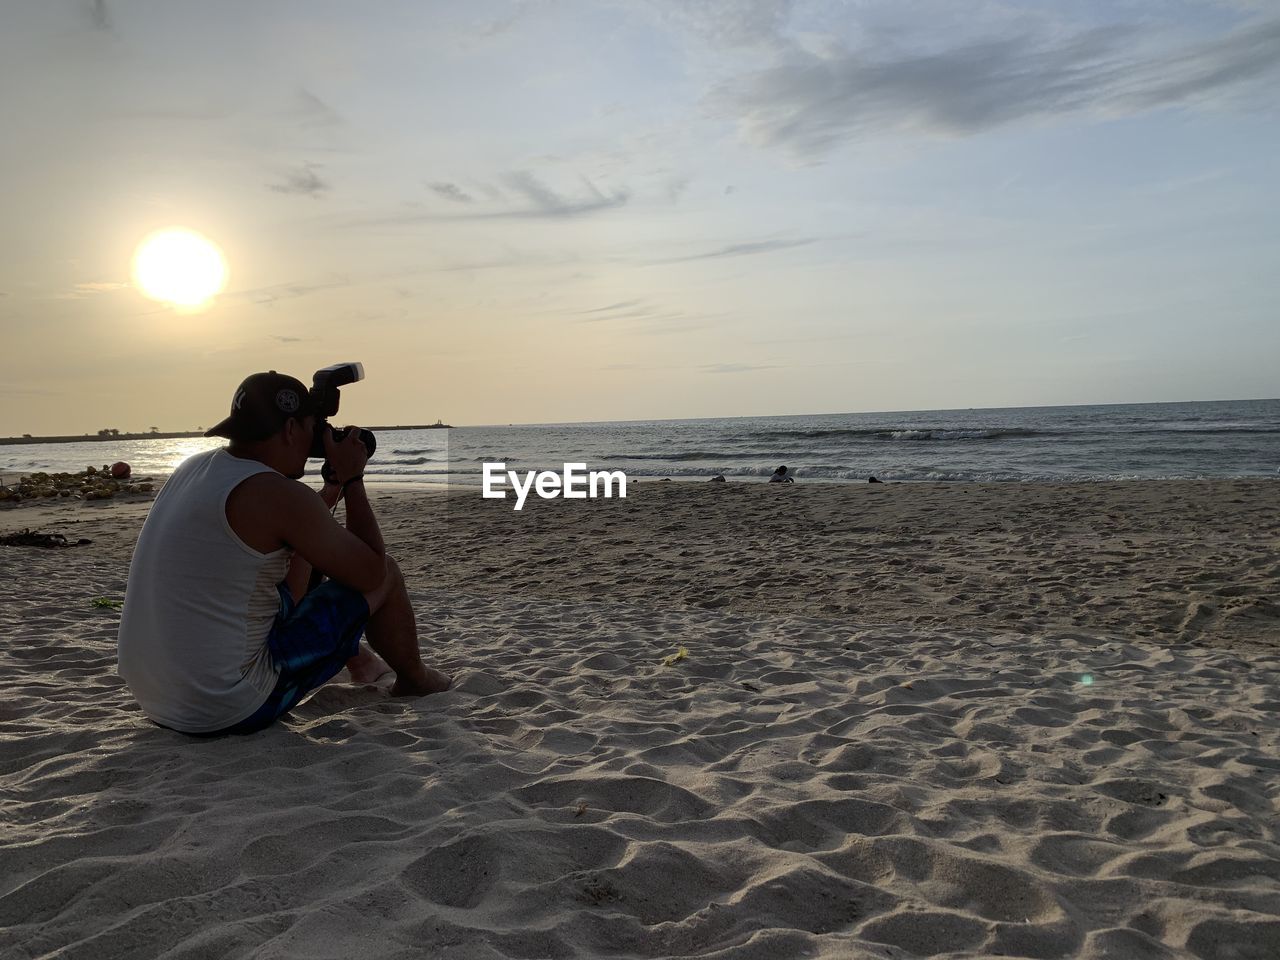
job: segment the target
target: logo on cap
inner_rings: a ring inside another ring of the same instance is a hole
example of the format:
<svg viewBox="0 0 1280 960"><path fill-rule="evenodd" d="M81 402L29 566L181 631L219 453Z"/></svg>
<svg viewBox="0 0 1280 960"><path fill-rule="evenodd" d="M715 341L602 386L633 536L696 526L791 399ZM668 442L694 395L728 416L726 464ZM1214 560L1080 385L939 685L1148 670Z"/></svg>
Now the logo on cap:
<svg viewBox="0 0 1280 960"><path fill-rule="evenodd" d="M232 406L233 410L239 410L242 406L247 392L243 387L238 390L233 400Z"/></svg>
<svg viewBox="0 0 1280 960"><path fill-rule="evenodd" d="M293 389L282 389L277 392L275 399L276 405L282 412L289 413L294 413L300 408L300 400L298 394Z"/></svg>

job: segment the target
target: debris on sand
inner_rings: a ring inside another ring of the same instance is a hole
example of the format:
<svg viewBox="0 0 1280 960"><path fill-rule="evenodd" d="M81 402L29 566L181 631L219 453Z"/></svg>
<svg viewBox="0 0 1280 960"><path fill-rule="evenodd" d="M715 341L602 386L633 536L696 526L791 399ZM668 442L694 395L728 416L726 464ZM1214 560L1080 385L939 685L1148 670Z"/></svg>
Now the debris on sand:
<svg viewBox="0 0 1280 960"><path fill-rule="evenodd" d="M100 469L91 466L78 473L33 473L22 477L15 485L0 485L0 503L9 506L28 501L50 499L96 500L113 499L119 494L152 493L156 484L148 478L124 479L112 477L112 467L105 465Z"/></svg>
<svg viewBox="0 0 1280 960"><path fill-rule="evenodd" d="M63 548L90 544L91 540L84 538L72 541L63 535L35 532L25 529L16 533L0 535L0 545L7 546L28 546L50 548Z"/></svg>

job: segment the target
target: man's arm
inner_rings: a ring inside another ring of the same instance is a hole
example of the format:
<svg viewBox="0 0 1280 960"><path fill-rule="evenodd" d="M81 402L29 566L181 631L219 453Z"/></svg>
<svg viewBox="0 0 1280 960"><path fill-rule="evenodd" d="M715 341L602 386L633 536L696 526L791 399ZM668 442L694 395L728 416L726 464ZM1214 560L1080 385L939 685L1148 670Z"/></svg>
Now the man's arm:
<svg viewBox="0 0 1280 960"><path fill-rule="evenodd" d="M358 478L362 473L368 457L354 429L347 440L336 444L326 436L326 451L338 480L352 481L346 488L349 530L335 522L329 511L340 489L331 485L320 495L302 483L267 471L244 480L228 497L225 513L232 528L246 545L265 554L285 544L293 549L297 558L332 578L366 594L378 589L388 573L380 532ZM301 596L291 579L288 585L295 598Z"/></svg>
<svg viewBox="0 0 1280 960"><path fill-rule="evenodd" d="M363 480L356 480L343 487L346 513L346 529L361 540L380 555L385 554L385 548L378 524L367 495Z"/></svg>
<svg viewBox="0 0 1280 960"><path fill-rule="evenodd" d="M386 553L378 526L362 482L356 481L345 488L327 484L320 494L321 500L330 511L339 499L346 499L346 530L380 554ZM296 601L300 600L306 593L310 583L313 566L301 553L295 552L285 579L287 587Z"/></svg>
<svg viewBox="0 0 1280 960"><path fill-rule="evenodd" d="M330 511L340 497L346 501L346 530L348 537L357 539L382 560L385 577L385 547L363 483L363 473L367 463L367 451L359 438L360 430L354 426L348 426L343 440L337 442L327 430L324 435L325 453L330 465L333 483L326 483L320 499ZM310 562L325 573L366 593L371 592L352 580L335 572L327 564L341 561L331 555L325 562L309 554L296 541L288 541L294 543L304 562ZM296 598L306 591L302 573L298 574L299 582L296 590L291 567L289 587ZM325 550L328 545L322 539L320 543L312 545L310 549ZM360 555L365 555L365 551L356 551Z"/></svg>
<svg viewBox="0 0 1280 960"><path fill-rule="evenodd" d="M367 451L359 437L360 428L348 425L344 439L336 442L327 430L324 436L325 452L335 479L346 502L346 529L380 555L385 555L385 549L379 527L369 502L363 481L363 475L367 462Z"/></svg>
<svg viewBox="0 0 1280 960"><path fill-rule="evenodd" d="M386 562L378 535L379 550L349 530L336 523L323 502L314 491L297 481L287 481L290 486L289 494L278 499L277 529L282 540L294 548L296 555L328 576L364 593L371 593L381 584L386 575ZM347 488L348 512L356 497L351 496L357 484Z"/></svg>
<svg viewBox="0 0 1280 960"><path fill-rule="evenodd" d="M285 578L285 583L296 603L307 593L313 567L310 562L295 551ZM326 509L332 511L342 496L342 489L338 484L326 482L319 494L320 498Z"/></svg>
<svg viewBox="0 0 1280 960"><path fill-rule="evenodd" d="M286 545L295 551L295 555L327 575L364 593L373 592L387 575L384 555L335 521L321 496L304 484L275 473L262 472L245 480L227 497L226 516L232 530L250 548L266 554Z"/></svg>
<svg viewBox="0 0 1280 960"><path fill-rule="evenodd" d="M387 573L387 550L365 487L364 474L369 455L360 439L360 428L349 426L343 440L333 440L333 434L326 430L324 436L325 457L332 469L334 485L326 484L320 500L331 510L340 497L347 501L347 519L346 540L359 540L365 549L355 549L357 563L368 564L370 552L379 558L378 578L371 587L352 579L366 571L352 572L345 558L334 555L342 538L333 538L334 525L330 515L328 527L322 527L330 534L312 537L310 527L298 527L292 540L286 538L303 558L335 579L367 594L377 588Z"/></svg>

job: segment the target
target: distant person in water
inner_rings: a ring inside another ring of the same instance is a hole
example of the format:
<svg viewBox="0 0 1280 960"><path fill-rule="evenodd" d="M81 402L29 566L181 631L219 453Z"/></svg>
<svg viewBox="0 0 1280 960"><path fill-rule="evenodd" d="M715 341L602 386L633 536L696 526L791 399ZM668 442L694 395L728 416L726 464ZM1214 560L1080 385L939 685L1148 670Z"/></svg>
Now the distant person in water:
<svg viewBox="0 0 1280 960"><path fill-rule="evenodd" d="M769 479L768 483L794 483L793 476L789 474L787 466L783 465L778 467Z"/></svg>
<svg viewBox="0 0 1280 960"><path fill-rule="evenodd" d="M346 667L355 682L369 682L391 669L396 673L392 696L420 696L448 689L450 678L422 662L412 606L399 567L388 554L362 481L368 453L353 426L341 441L325 430L323 447L332 472L319 493L301 483L319 414L300 380L274 372L250 375L235 394L230 415L205 435L229 438L229 445L192 456L178 466L154 502L138 538L130 569L118 637L118 670L146 715L157 724L191 735L251 733L265 728ZM330 513L340 499L346 506L345 528ZM312 566L331 578L313 584ZM360 644L365 634L373 651Z"/></svg>

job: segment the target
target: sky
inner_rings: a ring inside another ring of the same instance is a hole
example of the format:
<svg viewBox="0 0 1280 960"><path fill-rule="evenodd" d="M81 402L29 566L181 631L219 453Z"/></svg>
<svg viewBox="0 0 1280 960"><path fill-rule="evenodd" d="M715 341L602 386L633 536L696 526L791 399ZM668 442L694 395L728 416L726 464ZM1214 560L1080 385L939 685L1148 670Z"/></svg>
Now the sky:
<svg viewBox="0 0 1280 960"><path fill-rule="evenodd" d="M300 377L335 361L363 361L368 380L344 389L341 420L367 424L545 422L1280 397L1280 190L1273 166L1280 149L1280 6L1268 0L835 0L328 2L324 0L9 0L0 4L0 334L0 435L194 429L220 420L244 375L272 368ZM194 229L221 247L229 285L204 311L188 312L146 298L133 281L131 263L141 239L166 226Z"/></svg>

